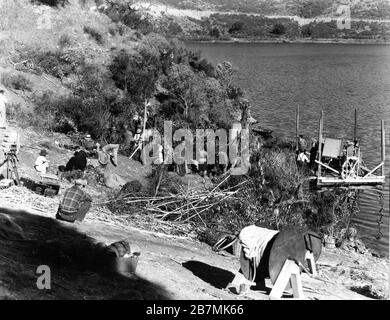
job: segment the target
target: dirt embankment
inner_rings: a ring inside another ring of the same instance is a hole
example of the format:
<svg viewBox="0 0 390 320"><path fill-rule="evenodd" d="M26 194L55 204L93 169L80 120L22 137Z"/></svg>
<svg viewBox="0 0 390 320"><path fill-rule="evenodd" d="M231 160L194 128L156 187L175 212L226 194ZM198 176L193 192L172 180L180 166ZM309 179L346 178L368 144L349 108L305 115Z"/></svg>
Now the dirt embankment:
<svg viewBox="0 0 390 320"><path fill-rule="evenodd" d="M110 219L111 212L103 206L99 205L109 193L105 187L88 186L87 190L94 198L95 204L89 213L85 222L73 224L58 221L54 218L61 194L53 198L47 198L35 194L24 188L14 187L0 191L0 216L3 226L18 224L23 233L23 241L12 241L5 229L0 230L0 297L10 299L214 299L268 299L269 290L258 290L254 288L246 294L238 296L225 289L239 267L239 258L224 252L216 253L208 246L188 237L175 237L153 231L146 225L143 230L134 228L131 224L124 225L116 220ZM319 278L313 279L303 273L304 295L309 299L357 299L384 298L388 296L388 284L389 264L387 260L336 249L332 250L324 249L318 263ZM66 162L72 152L58 146L55 142L66 141L66 136L56 134L49 136L29 130L20 131L22 136L22 146L19 156L19 169L22 175L32 176L32 165L42 144L50 147L48 157L53 167ZM98 243L106 245L122 239L127 239L131 245L136 245L142 250L136 274L116 275L107 274L100 269L103 264ZM127 180L138 180L142 183L147 183L145 178L149 171L136 162L120 157L120 165L116 172ZM39 265L49 265L52 272L52 283L51 290L39 290L36 285L38 275L36 271ZM61 192L68 187L70 183L62 183ZM17 209L11 212L6 208Z"/></svg>
<svg viewBox="0 0 390 320"><path fill-rule="evenodd" d="M43 217L44 213L30 212L5 211L11 219L21 227L27 240L23 242L2 241L0 247L0 297L10 299L219 299L268 299L269 290L251 290L247 294L239 296L231 293L225 289L239 267L238 258L226 253L215 254L207 245L188 239L168 236L130 228L125 230L102 223L88 221L81 224L72 225L65 222L60 222L51 217ZM362 257L337 251L324 250L318 263L319 275L318 279L313 279L304 274L303 281L305 296L309 299L368 299L372 292L371 288L380 280L385 281L387 262L370 257L365 258L363 263ZM99 268L100 261L96 251L96 243L108 244L126 238L132 245L136 245L142 250L136 275L129 274L113 276L103 273ZM38 290L36 284L38 276L36 272L38 265L49 265L52 273L51 290ZM370 283L365 286L360 282Z"/></svg>

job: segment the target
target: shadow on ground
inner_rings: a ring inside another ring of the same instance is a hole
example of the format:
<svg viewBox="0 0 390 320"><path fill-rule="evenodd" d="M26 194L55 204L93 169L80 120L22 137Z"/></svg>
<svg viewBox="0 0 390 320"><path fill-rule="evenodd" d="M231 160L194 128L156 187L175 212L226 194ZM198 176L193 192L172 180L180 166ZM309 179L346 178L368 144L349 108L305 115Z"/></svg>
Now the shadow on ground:
<svg viewBox="0 0 390 320"><path fill-rule="evenodd" d="M132 274L124 275L109 273L106 268L108 261L105 246L94 239L78 231L70 224L22 211L0 208L0 299L127 299L131 300L146 299L153 299L158 300L170 298L166 291L159 286ZM46 265L50 267L51 273L51 290L39 290L36 285L38 276L37 269L39 265Z"/></svg>
<svg viewBox="0 0 390 320"><path fill-rule="evenodd" d="M232 272L216 267L207 264L199 261L189 261L182 263L183 267L189 270L196 276L213 286L219 289L223 289L233 280L234 276Z"/></svg>

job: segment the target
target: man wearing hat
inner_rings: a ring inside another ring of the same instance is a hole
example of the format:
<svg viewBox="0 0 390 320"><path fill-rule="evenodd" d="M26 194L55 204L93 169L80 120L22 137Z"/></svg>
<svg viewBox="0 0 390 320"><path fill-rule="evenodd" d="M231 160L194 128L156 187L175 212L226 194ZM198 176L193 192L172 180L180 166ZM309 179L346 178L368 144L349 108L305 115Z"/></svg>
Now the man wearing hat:
<svg viewBox="0 0 390 320"><path fill-rule="evenodd" d="M299 135L298 140L298 152L300 153L305 152L303 151L307 149L307 144L306 140L305 140L303 135Z"/></svg>
<svg viewBox="0 0 390 320"><path fill-rule="evenodd" d="M108 187L112 189L121 189L127 182L117 174L113 173L109 164L110 160L110 156L107 153L100 151L98 153L98 161L100 165L97 169L98 172L103 175L104 179L104 184Z"/></svg>
<svg viewBox="0 0 390 320"><path fill-rule="evenodd" d="M40 173L45 174L49 165L49 160L46 158L47 152L44 148L40 152L40 153L35 162L34 168L36 168L34 169Z"/></svg>
<svg viewBox="0 0 390 320"><path fill-rule="evenodd" d="M4 91L1 87L0 89L0 128L5 128L7 127L6 116L6 105L8 102L4 94Z"/></svg>
<svg viewBox="0 0 390 320"><path fill-rule="evenodd" d="M56 217L57 219L69 222L79 221L83 221L85 217L91 206L92 200L91 196L81 189L81 188L86 186L87 184L86 180L77 179L72 187L66 190L62 201L57 212Z"/></svg>

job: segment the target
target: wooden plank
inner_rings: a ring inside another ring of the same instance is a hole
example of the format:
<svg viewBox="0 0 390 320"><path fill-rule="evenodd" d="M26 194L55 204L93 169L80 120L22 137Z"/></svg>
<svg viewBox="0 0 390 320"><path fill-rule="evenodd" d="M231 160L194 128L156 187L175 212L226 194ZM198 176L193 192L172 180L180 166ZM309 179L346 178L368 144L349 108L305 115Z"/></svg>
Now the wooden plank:
<svg viewBox="0 0 390 320"><path fill-rule="evenodd" d="M354 143L357 139L357 109L355 108L354 123Z"/></svg>
<svg viewBox="0 0 390 320"><path fill-rule="evenodd" d="M282 297L288 283L291 282L291 286L292 286L294 298L302 299L304 298L303 291L301 276L299 267L293 260L287 259L284 264L272 289L270 295L270 299L279 299Z"/></svg>
<svg viewBox="0 0 390 320"><path fill-rule="evenodd" d="M376 167L366 174L363 178L364 178L368 177L382 166L383 169L384 163L383 161L382 163L381 163Z"/></svg>
<svg viewBox="0 0 390 320"><path fill-rule="evenodd" d="M385 170L385 135L385 124L383 119L381 122L381 160L383 164L382 169L382 176L384 176L386 175Z"/></svg>
<svg viewBox="0 0 390 320"><path fill-rule="evenodd" d="M323 110L321 110L320 118L319 123L319 130L318 147L318 160L321 161L322 157L322 140L323 122ZM321 177L321 166L318 166L317 175L317 177Z"/></svg>
<svg viewBox="0 0 390 320"><path fill-rule="evenodd" d="M325 187L346 186L359 186L363 189L364 186L379 186L384 184L385 182L385 176L378 176L374 177L362 178L348 179L344 180L335 178L327 177L322 177L318 179L317 180L317 186L320 187Z"/></svg>
<svg viewBox="0 0 390 320"><path fill-rule="evenodd" d="M329 166L328 166L317 160L315 160L316 163L322 166L323 166L328 169L334 172L339 175L340 173L336 170L332 168Z"/></svg>
<svg viewBox="0 0 390 320"><path fill-rule="evenodd" d="M299 299L304 299L304 295L301 277L300 273L299 272L297 273L293 273L291 276L291 284L294 298Z"/></svg>
<svg viewBox="0 0 390 320"><path fill-rule="evenodd" d="M311 251L307 250L305 256L305 260L306 260L310 271L313 277L314 277L318 276L317 269L316 271L316 266L313 253Z"/></svg>
<svg viewBox="0 0 390 320"><path fill-rule="evenodd" d="M299 147L299 120L300 122L299 115L299 105L297 105L296 110L296 151L298 151Z"/></svg>

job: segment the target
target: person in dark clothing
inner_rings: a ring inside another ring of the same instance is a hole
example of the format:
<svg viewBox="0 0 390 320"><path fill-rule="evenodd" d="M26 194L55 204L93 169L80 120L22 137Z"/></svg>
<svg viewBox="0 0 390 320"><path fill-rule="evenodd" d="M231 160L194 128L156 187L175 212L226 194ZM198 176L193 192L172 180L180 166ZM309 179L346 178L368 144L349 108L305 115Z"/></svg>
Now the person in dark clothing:
<svg viewBox="0 0 390 320"><path fill-rule="evenodd" d="M85 171L85 169L87 165L87 155L83 150L79 150L81 151L76 152L74 156L70 159L66 165L65 170L65 171L69 171L78 170Z"/></svg>
<svg viewBox="0 0 390 320"><path fill-rule="evenodd" d="M64 178L68 180L74 179L78 179L82 177L87 165L87 153L82 150L75 152L73 157L70 158L66 165L67 166L59 166L60 176L61 181Z"/></svg>
<svg viewBox="0 0 390 320"><path fill-rule="evenodd" d="M317 141L314 139L312 139L312 145L310 151L310 155L309 162L310 168L314 168L316 163L315 162L318 152L318 141Z"/></svg>

